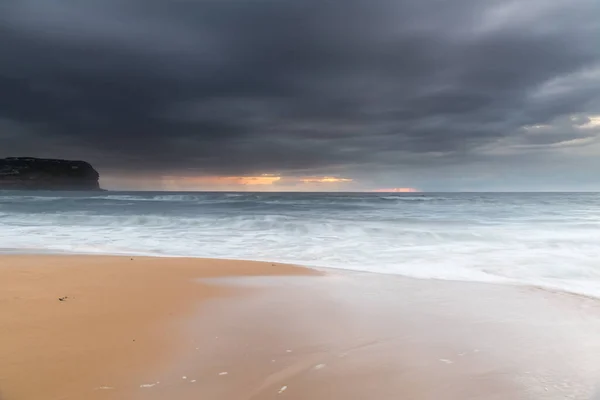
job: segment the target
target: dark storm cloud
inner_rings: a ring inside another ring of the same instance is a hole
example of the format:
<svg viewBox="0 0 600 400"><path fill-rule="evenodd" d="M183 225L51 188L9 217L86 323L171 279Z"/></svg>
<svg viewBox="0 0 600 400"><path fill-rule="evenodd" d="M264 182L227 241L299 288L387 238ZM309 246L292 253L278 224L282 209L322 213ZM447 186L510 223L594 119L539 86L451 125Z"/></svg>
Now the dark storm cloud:
<svg viewBox="0 0 600 400"><path fill-rule="evenodd" d="M301 173L309 169L395 166L423 163L455 163L478 157L480 151L499 141L548 145L597 135L597 130L562 131L529 139L525 125L545 125L573 114L599 113L600 7L596 0L530 0L524 1L482 0L179 0L4 0L0 5L0 155L22 154L90 158L103 168L138 168L154 171L185 171L191 168L209 173L256 173L274 171Z"/></svg>

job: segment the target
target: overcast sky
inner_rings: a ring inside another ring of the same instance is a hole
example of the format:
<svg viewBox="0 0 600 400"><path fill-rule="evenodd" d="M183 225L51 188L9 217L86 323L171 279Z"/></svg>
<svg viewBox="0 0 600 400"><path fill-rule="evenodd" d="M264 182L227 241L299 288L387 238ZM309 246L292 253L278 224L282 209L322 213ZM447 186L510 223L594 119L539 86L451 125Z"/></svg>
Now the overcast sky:
<svg viewBox="0 0 600 400"><path fill-rule="evenodd" d="M100 171L104 187L146 189L353 190L410 187L426 190L600 190L600 0L0 0L0 155L85 159Z"/></svg>

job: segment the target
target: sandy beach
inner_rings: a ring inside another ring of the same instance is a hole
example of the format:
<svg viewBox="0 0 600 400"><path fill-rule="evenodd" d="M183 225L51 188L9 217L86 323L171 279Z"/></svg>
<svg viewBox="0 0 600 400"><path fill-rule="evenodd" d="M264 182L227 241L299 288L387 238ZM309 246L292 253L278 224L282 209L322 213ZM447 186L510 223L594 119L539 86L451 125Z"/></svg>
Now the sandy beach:
<svg viewBox="0 0 600 400"><path fill-rule="evenodd" d="M600 383L600 306L595 299L533 288L415 279L364 273L321 272L282 264L200 259L91 256L33 256L9 255L0 257L0 396L1 400L116 399L297 399L532 399L590 399Z"/></svg>
<svg viewBox="0 0 600 400"><path fill-rule="evenodd" d="M174 325L182 318L189 317L196 305L215 298L241 295L243 291L195 282L195 278L260 275L307 274L310 270L275 264L175 258L171 259L135 257L48 256L2 256L0 261L0 396L2 400L19 399L124 398L131 388L139 389L140 385L135 379L173 356L184 341Z"/></svg>

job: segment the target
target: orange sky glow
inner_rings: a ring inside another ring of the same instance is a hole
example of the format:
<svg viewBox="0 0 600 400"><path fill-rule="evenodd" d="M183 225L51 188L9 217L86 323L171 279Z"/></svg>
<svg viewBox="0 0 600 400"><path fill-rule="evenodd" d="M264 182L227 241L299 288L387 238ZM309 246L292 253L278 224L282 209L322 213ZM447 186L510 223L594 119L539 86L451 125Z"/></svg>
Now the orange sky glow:
<svg viewBox="0 0 600 400"><path fill-rule="evenodd" d="M300 178L300 181L304 183L346 183L353 182L353 179L346 178L324 177L306 177L304 178Z"/></svg>
<svg viewBox="0 0 600 400"><path fill-rule="evenodd" d="M373 190L373 192L390 193L390 192L395 193L409 193L420 192L420 190L415 188L406 187L402 187L400 188L395 188L379 189Z"/></svg>
<svg viewBox="0 0 600 400"><path fill-rule="evenodd" d="M285 176L274 174L260 174L262 175L240 176L164 176L158 178L154 177L106 177L105 188L116 190L150 190L173 191L300 191L308 192L313 191L365 191L385 193L409 193L422 192L419 188L407 187L384 188L372 190L365 186L365 182L356 181L350 178L330 176Z"/></svg>
<svg viewBox="0 0 600 400"><path fill-rule="evenodd" d="M162 176L160 183L162 190L177 191L198 190L235 191L240 190L263 191L290 191L335 190L342 189L345 184L352 183L353 179L328 176L289 177L270 174L264 174L253 176L199 176L195 177L175 176Z"/></svg>

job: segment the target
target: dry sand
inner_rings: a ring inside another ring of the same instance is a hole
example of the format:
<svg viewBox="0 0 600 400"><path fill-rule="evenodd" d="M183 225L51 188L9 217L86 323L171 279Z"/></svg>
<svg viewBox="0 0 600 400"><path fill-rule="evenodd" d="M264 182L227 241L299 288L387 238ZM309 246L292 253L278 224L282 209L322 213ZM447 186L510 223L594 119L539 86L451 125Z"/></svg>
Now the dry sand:
<svg viewBox="0 0 600 400"><path fill-rule="evenodd" d="M454 282L424 281L383 275L333 272L323 275L310 270L278 264L206 260L79 256L0 256L0 387L2 400L26 399L263 400L360 400L364 399L461 400L538 400L589 399L600 380L600 308L597 300L532 288Z"/></svg>

